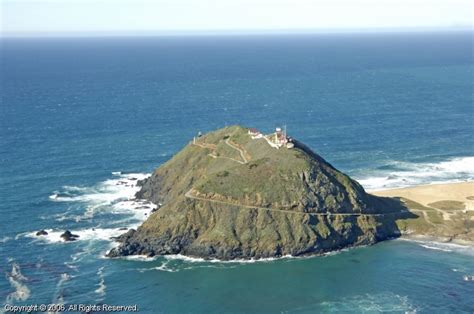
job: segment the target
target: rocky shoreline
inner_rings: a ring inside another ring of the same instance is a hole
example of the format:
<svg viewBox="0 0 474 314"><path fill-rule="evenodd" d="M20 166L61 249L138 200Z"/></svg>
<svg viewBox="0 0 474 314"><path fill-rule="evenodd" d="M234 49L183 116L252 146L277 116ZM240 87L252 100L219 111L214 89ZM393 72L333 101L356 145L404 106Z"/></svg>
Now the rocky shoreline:
<svg viewBox="0 0 474 314"><path fill-rule="evenodd" d="M196 247L188 247L184 246L190 239L175 240L171 240L165 238L143 239L138 232L132 229L115 240L121 244L118 247L114 248L107 253L107 257L112 258L135 255L139 255L149 257L164 255L174 255L178 254L195 258L201 258L206 260L215 259L224 261L237 260L256 260L272 258L281 258L287 256L298 257L323 255L331 252L354 247L372 245L379 242L395 238L396 234L387 235L386 238L365 238L354 241L345 241L337 244L331 243L331 246L324 245L320 247L315 246L311 249L303 249L285 250L278 246L272 251L243 250L239 247L227 247L223 246L215 247L211 245Z"/></svg>

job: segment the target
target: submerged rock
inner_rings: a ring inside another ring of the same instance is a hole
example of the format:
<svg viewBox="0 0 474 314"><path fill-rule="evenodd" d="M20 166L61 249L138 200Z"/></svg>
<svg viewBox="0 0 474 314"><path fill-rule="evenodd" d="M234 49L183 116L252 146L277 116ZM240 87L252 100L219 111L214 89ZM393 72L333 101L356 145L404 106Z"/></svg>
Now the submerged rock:
<svg viewBox="0 0 474 314"><path fill-rule="evenodd" d="M160 205L137 230L131 230L120 237L120 245L109 252L108 256L181 254L207 258L231 259L240 258L262 258L292 255L318 254L351 246L372 244L400 234L393 218L406 212L391 200L370 195L355 181L336 169L302 143L292 139L293 147L276 149L268 143L282 134L273 134L267 138L251 138L248 129L236 126L215 131L202 136L188 145L170 160L154 171L151 177L139 182L141 188L136 196Z"/></svg>
<svg viewBox="0 0 474 314"><path fill-rule="evenodd" d="M48 232L43 229L41 230L37 232L36 231L36 236L41 236L48 235Z"/></svg>

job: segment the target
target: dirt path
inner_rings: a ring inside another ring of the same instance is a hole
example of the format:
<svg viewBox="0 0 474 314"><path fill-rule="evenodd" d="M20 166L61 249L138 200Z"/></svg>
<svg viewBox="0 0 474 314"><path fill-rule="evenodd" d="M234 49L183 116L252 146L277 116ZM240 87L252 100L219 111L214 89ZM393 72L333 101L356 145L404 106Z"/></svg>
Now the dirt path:
<svg viewBox="0 0 474 314"><path fill-rule="evenodd" d="M228 159L241 164L245 164L245 162L238 160L235 159L230 157L224 156L218 156L213 154L209 154L207 155L215 159L220 158Z"/></svg>
<svg viewBox="0 0 474 314"><path fill-rule="evenodd" d="M185 197L192 199L222 204L241 207L260 210L280 212L295 214L306 214L316 216L380 216L398 214L405 213L403 212L395 212L379 214L374 214L352 213L307 213L298 211L294 211L279 209L270 208L254 206L241 204L237 204L229 202L209 199L192 195L194 189L190 189L189 191L185 193Z"/></svg>
<svg viewBox="0 0 474 314"><path fill-rule="evenodd" d="M241 161L230 157L224 156L218 156L215 154L216 146L217 145L212 144L202 143L198 143L196 142L191 144L202 148L206 148L212 150L212 153L211 153L207 155L215 159L217 158L221 158L228 159L241 164L246 164L247 162L245 158L241 155L244 160L245 161ZM229 144L229 146L230 146L235 149L239 149L234 147Z"/></svg>
<svg viewBox="0 0 474 314"><path fill-rule="evenodd" d="M247 156L245 155L250 156L247 152L241 149L235 145L229 142L230 138L225 139L225 144L229 146L231 148L238 151L240 156L243 161L235 159L231 157L225 156L217 156L216 151L217 146L214 144L203 143L193 142L192 144L202 148L206 148L212 150L212 152L208 155L214 159L219 158L223 158L228 159L241 164L246 164L249 162L249 158L245 157Z"/></svg>
<svg viewBox="0 0 474 314"><path fill-rule="evenodd" d="M230 147L238 151L239 152L244 164L248 163L248 161L246 157L245 158L245 154L244 151L230 143L229 140L231 138L227 138L225 141L226 144Z"/></svg>
<svg viewBox="0 0 474 314"><path fill-rule="evenodd" d="M412 210L415 212L420 212L422 213L424 218L427 223L433 226L436 226L430 219L428 214L426 210Z"/></svg>

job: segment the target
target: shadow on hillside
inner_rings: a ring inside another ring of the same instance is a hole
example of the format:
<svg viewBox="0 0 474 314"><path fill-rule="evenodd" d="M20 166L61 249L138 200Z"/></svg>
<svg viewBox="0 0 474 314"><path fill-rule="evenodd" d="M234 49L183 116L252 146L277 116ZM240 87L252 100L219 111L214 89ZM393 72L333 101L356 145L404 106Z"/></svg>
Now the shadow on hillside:
<svg viewBox="0 0 474 314"><path fill-rule="evenodd" d="M376 212L382 214L377 220L383 223L383 226L381 236L385 238L396 237L401 236L404 230L400 230L399 225L401 224L397 224L397 221L409 220L413 220L419 218L420 216L411 211L404 201L398 197L382 197L371 195L369 194L372 203Z"/></svg>

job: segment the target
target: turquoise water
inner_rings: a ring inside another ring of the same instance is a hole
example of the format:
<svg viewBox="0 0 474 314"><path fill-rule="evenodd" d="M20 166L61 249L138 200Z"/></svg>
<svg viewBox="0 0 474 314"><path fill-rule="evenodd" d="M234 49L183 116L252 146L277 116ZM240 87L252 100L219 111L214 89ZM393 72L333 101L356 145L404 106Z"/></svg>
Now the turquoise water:
<svg viewBox="0 0 474 314"><path fill-rule="evenodd" d="M427 34L263 36L248 37L61 39L5 39L1 40L0 189L0 271L6 275L0 279L0 302L11 304L56 303L81 303L136 304L143 313L302 312L474 312L474 284L463 280L463 275L474 274L474 251L469 247L400 241L392 241L323 257L244 263L205 262L174 257L151 260L110 260L102 257L114 244L109 238L122 232L119 228L137 226L150 210L129 199L137 189L132 185L182 148L197 131L206 131L232 124L242 124L268 131L278 125L287 124L289 134L305 142L335 166L356 178L368 189L408 186L425 183L470 180L474 178L473 68L472 33L432 33ZM66 228L81 236L76 243L64 243L57 239ZM39 239L33 235L39 229L47 229L50 235Z"/></svg>

